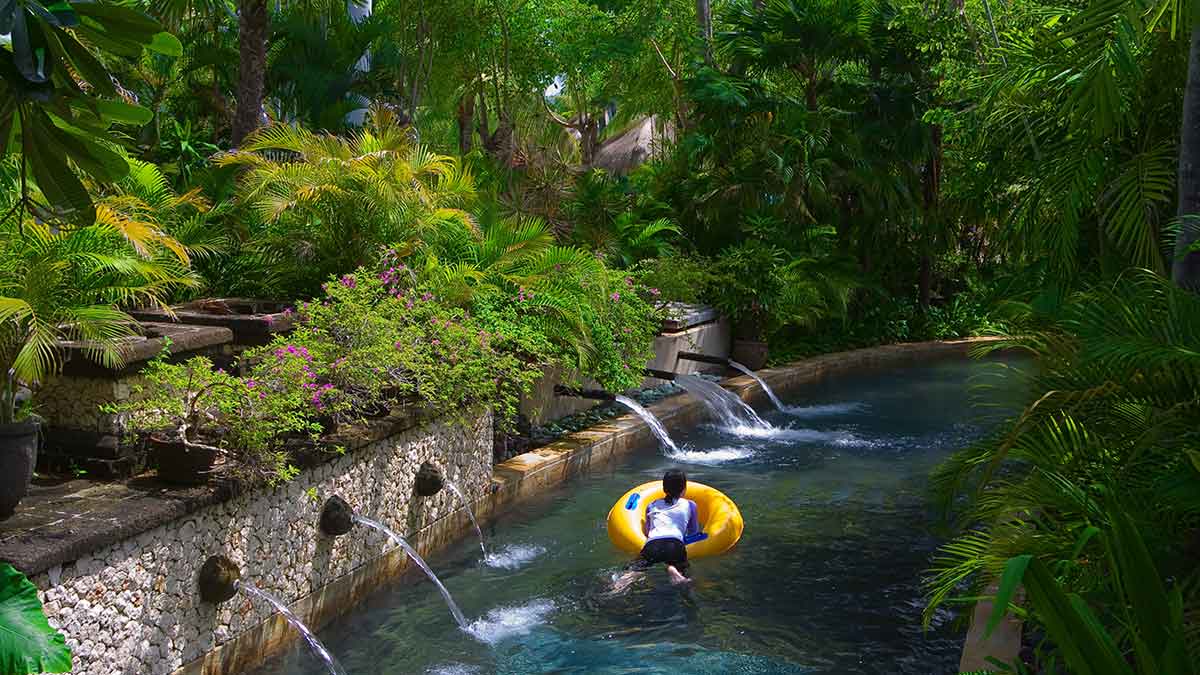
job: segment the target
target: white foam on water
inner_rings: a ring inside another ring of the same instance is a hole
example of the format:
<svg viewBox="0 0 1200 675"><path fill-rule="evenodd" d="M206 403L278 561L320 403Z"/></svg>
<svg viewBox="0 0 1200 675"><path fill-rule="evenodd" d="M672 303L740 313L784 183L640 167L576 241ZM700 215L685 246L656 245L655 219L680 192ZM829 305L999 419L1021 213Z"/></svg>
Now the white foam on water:
<svg viewBox="0 0 1200 675"><path fill-rule="evenodd" d="M487 554L483 562L490 567L511 570L515 570L534 560L546 552L546 547L534 545L511 544Z"/></svg>
<svg viewBox="0 0 1200 675"><path fill-rule="evenodd" d="M482 672L481 667L457 663L452 663L432 667L427 672L428 675L476 675Z"/></svg>
<svg viewBox="0 0 1200 675"><path fill-rule="evenodd" d="M879 442L861 438L848 431L826 431L804 428L794 428L788 427L764 429L752 426L720 427L723 432L742 438L760 440L771 442L796 442L820 444L838 447L878 447L885 444Z"/></svg>
<svg viewBox="0 0 1200 675"><path fill-rule="evenodd" d="M536 599L523 605L500 607L490 610L486 616L471 623L466 630L473 636L483 642L493 645L514 636L526 634L538 626L544 624L549 614L555 610L555 603L546 599Z"/></svg>
<svg viewBox="0 0 1200 675"><path fill-rule="evenodd" d="M784 412L790 415L798 417L817 417L852 413L864 411L867 407L866 404L859 402L847 402L843 403L825 404L806 406L787 406L783 408Z"/></svg>
<svg viewBox="0 0 1200 675"><path fill-rule="evenodd" d="M669 458L680 462L698 464L718 464L747 458L756 454L752 449L735 447L724 447L706 451L698 450L681 450L668 454Z"/></svg>

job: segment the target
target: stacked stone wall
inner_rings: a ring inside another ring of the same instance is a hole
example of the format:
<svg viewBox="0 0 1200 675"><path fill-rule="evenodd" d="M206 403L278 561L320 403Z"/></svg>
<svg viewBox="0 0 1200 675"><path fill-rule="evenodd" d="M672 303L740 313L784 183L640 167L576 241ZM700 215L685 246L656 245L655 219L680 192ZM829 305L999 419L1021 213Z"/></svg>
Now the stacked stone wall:
<svg viewBox="0 0 1200 675"><path fill-rule="evenodd" d="M490 490L492 474L491 415L486 413L465 426L441 421L405 430L310 469L283 486L251 491L107 546L70 563L53 567L34 577L51 623L64 632L74 653L76 675L155 675L169 673L197 660L271 617L271 610L239 596L217 607L200 601L195 587L198 570L208 555L223 554L238 564L245 580L292 603L321 591L326 585L383 556L393 546L378 534L361 526L336 539L321 535L317 522L324 500L338 494L361 514L380 521L405 536L422 531L422 539L446 539L461 529L459 505L447 489L428 499L415 496L415 474L423 462L432 462L472 500L480 498Z"/></svg>

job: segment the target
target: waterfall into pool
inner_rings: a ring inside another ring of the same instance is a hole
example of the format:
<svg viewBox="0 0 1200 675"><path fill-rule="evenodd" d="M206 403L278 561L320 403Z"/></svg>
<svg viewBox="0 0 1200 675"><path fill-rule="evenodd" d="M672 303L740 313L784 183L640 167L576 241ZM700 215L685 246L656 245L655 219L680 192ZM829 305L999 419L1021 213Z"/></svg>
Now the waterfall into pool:
<svg viewBox="0 0 1200 675"><path fill-rule="evenodd" d="M301 620L287 606L283 601L269 593L253 585L239 581L234 583L238 592L247 596L264 601L284 617L291 626L298 631L307 645L325 664L330 675L346 675L346 672L328 650L315 636Z"/></svg>
<svg viewBox="0 0 1200 675"><path fill-rule="evenodd" d="M730 430L745 430L761 432L772 430L773 426L764 420L747 404L735 394L716 383L695 375L683 375L676 378L675 382L693 396L700 400L712 414L721 427Z"/></svg>
<svg viewBox="0 0 1200 675"><path fill-rule="evenodd" d="M649 427L658 440L663 449L671 453L678 452L678 448L670 436L662 422L648 410L637 402L623 395L616 395L614 400L628 408L641 418Z"/></svg>
<svg viewBox="0 0 1200 675"><path fill-rule="evenodd" d="M778 411L787 412L787 409L769 385L754 371L740 363L730 359L728 362L730 366L755 380L765 392Z"/></svg>
<svg viewBox="0 0 1200 675"><path fill-rule="evenodd" d="M480 548L485 560L488 558L488 552L486 547L485 540L482 530L472 510L469 502L465 496L453 482L447 480L444 484L456 497L466 512L478 536Z"/></svg>
<svg viewBox="0 0 1200 675"><path fill-rule="evenodd" d="M384 534L405 551L411 561L424 571L427 576L436 586L443 597L451 613L461 630L468 630L468 624L462 612L449 592L427 563L407 541L397 533L377 521L361 516L355 515L354 521L376 530Z"/></svg>

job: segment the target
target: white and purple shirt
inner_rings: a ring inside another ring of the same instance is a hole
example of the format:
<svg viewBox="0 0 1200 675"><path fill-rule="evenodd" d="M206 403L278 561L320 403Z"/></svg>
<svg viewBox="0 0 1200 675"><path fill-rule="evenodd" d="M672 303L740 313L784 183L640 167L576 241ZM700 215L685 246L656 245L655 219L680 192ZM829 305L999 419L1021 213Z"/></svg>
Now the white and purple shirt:
<svg viewBox="0 0 1200 675"><path fill-rule="evenodd" d="M646 522L647 540L652 541L658 539L676 539L684 542L689 535L697 535L700 531L697 508L695 502L684 498L680 498L669 504L666 499L659 499L648 505L646 511Z"/></svg>

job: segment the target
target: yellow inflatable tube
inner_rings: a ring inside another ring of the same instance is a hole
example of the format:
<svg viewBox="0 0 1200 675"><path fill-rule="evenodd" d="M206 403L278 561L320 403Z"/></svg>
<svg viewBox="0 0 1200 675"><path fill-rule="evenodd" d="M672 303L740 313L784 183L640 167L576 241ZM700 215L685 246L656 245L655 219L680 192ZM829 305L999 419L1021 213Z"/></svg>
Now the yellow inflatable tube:
<svg viewBox="0 0 1200 675"><path fill-rule="evenodd" d="M719 490L703 484L689 481L683 496L695 502L703 535L697 540L688 542L686 548L689 559L716 555L726 552L736 544L744 529L743 519L735 503ZM635 554L639 553L647 540L643 530L647 505L666 496L660 479L635 487L619 498L608 514L607 529L610 540L620 549Z"/></svg>

